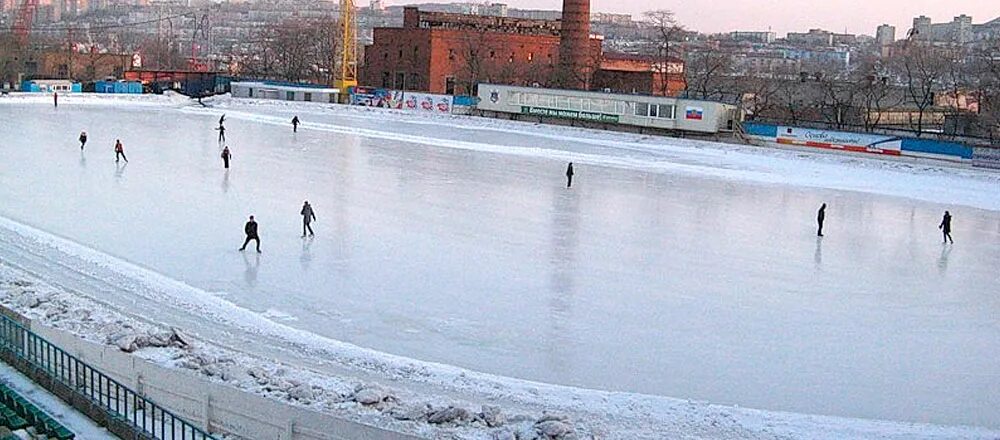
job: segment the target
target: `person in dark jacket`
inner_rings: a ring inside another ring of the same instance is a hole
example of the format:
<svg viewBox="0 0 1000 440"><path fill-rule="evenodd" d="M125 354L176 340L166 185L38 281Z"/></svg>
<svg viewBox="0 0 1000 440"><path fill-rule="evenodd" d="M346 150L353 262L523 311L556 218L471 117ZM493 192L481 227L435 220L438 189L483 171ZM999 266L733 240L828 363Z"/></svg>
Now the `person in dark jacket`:
<svg viewBox="0 0 1000 440"><path fill-rule="evenodd" d="M303 233L302 237L306 237L307 230L309 236L314 236L314 233L311 227L311 222L317 219L312 208L308 201L305 201L300 213L303 217Z"/></svg>
<svg viewBox="0 0 1000 440"><path fill-rule="evenodd" d="M261 252L260 247L260 241L258 233L258 225L255 220L253 215L249 216L249 221L245 225L244 231L246 235L246 239L242 246L239 250L244 251L247 245L252 241L256 241L256 250L259 254Z"/></svg>
<svg viewBox="0 0 1000 440"><path fill-rule="evenodd" d="M825 218L825 211L827 206L824 202L820 208L817 216L818 230L817 234L819 237L823 237L823 229Z"/></svg>
<svg viewBox="0 0 1000 440"><path fill-rule="evenodd" d="M53 95L54 103L54 107L58 108L58 92L54 92Z"/></svg>
<svg viewBox="0 0 1000 440"><path fill-rule="evenodd" d="M293 132L297 132L297 128L300 123L300 121L297 115L295 116L294 116L291 122L293 126Z"/></svg>
<svg viewBox="0 0 1000 440"><path fill-rule="evenodd" d="M227 145L226 145L222 151L221 156L223 160L225 169L229 169L230 167L231 152Z"/></svg>
<svg viewBox="0 0 1000 440"><path fill-rule="evenodd" d="M574 174L574 169L573 164L574 163L570 162L566 171L567 183L567 188L570 188L572 186L572 182Z"/></svg>
<svg viewBox="0 0 1000 440"><path fill-rule="evenodd" d="M948 243L949 241L953 244L954 242L951 236L951 222L952 218L951 214L947 211L945 211L942 221L939 226L943 233L943 237L944 243Z"/></svg>
<svg viewBox="0 0 1000 440"><path fill-rule="evenodd" d="M220 126L215 130L219 130L219 135L218 142L222 143L226 141L225 134L226 130L224 126L220 124Z"/></svg>
<svg viewBox="0 0 1000 440"><path fill-rule="evenodd" d="M123 146L119 138L116 142L114 149L116 154L116 164L123 158L127 164L128 160L126 156L125 157Z"/></svg>
<svg viewBox="0 0 1000 440"><path fill-rule="evenodd" d="M224 113L220 118L219 122L219 126L222 127L224 123L226 115Z"/></svg>
<svg viewBox="0 0 1000 440"><path fill-rule="evenodd" d="M83 150L86 143L88 139L88 135L87 135L86 131L82 131L78 139L80 139L79 140L81 144L80 149Z"/></svg>

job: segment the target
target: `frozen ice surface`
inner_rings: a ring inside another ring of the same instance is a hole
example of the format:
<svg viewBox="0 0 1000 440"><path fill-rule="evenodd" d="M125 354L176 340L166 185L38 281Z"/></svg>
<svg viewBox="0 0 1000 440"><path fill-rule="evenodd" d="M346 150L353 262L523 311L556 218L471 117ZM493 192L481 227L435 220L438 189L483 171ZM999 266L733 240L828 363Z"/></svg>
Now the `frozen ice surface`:
<svg viewBox="0 0 1000 440"><path fill-rule="evenodd" d="M296 329L398 355L547 383L686 398L763 409L878 419L1000 427L1000 294L1000 179L995 174L912 163L751 148L461 118L426 118L381 111L218 101L211 109L182 105L74 105L63 98L59 109L43 104L0 105L0 215L169 276ZM251 213L260 221L263 254L238 253L244 220ZM221 113L227 113L228 143L233 152L232 169L224 172L214 129ZM302 200L309 200L317 212L316 239L300 239ZM943 246L936 227L945 208L953 213L955 246ZM828 202L826 238L815 237L815 210ZM567 161L577 162L574 189L566 190L563 173ZM115 165L112 145L120 137L130 163ZM135 313L156 319L156 306L137 301ZM22 262L37 273L60 270L58 265ZM0 245L0 259L29 258ZM91 135L83 154L75 140L82 129ZM288 122L295 113L305 122L296 135Z"/></svg>

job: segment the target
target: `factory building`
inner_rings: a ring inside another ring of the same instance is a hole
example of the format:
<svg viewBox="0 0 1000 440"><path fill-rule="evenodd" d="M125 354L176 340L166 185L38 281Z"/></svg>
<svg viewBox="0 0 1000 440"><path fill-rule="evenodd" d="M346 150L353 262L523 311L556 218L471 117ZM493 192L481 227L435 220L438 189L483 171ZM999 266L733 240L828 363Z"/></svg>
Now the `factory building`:
<svg viewBox="0 0 1000 440"><path fill-rule="evenodd" d="M366 47L360 78L363 86L448 94L476 94L477 84L484 83L561 88L583 90L609 90L618 92L661 95L676 93L685 88L683 61L677 59L659 60L631 55L604 53L602 47L603 38L590 33L589 0L564 0L563 20L530 19L421 11L413 7L405 7L403 28L374 28L373 43Z"/></svg>

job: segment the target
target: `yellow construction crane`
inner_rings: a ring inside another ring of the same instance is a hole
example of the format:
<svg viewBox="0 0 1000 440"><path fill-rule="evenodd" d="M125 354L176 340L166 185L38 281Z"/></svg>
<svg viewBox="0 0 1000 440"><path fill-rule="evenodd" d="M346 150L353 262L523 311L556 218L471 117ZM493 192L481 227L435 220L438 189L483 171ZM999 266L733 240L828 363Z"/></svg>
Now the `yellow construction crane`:
<svg viewBox="0 0 1000 440"><path fill-rule="evenodd" d="M340 48L338 72L334 82L334 87L340 90L341 96L345 96L349 87L357 86L357 27L355 6L353 0L340 0L340 20L339 24L342 41Z"/></svg>

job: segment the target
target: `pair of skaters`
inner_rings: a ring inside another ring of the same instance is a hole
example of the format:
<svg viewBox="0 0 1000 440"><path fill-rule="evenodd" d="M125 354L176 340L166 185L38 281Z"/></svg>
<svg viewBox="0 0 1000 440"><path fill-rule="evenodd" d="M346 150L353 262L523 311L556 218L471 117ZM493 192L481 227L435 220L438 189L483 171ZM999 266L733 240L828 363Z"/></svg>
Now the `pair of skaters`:
<svg viewBox="0 0 1000 440"><path fill-rule="evenodd" d="M244 251L250 242L254 240L256 247L256 251L260 254L260 240L258 228L258 224L252 214L245 225L244 230L246 237L245 241L239 250ZM311 227L311 223L317 219L312 207L306 200L300 212L303 219L303 232L302 237L311 236L315 235Z"/></svg>

